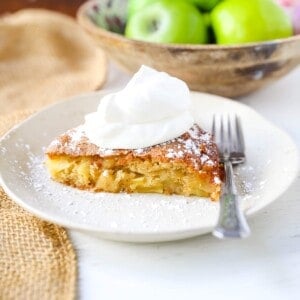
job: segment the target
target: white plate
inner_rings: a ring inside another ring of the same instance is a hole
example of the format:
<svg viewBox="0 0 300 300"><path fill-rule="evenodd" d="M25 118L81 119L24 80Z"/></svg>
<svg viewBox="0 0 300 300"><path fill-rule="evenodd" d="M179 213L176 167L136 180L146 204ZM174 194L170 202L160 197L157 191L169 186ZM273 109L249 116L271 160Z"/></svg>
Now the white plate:
<svg viewBox="0 0 300 300"><path fill-rule="evenodd" d="M84 115L95 110L106 91L77 97L54 105L38 113L10 131L2 140L0 144L0 182L10 197L27 210L44 219L70 228L87 231L98 235L104 238L123 241L146 242L166 241L186 238L210 232L217 220L219 208L218 204L204 198L175 196L168 196L153 194L124 194L94 193L77 190L51 181L43 164L44 157L43 152L46 146L59 134L83 122ZM222 113L235 112L241 117L246 139L247 163L237 169L236 179L242 198L242 206L248 216L258 211L273 201L285 191L296 176L298 163L297 148L287 135L264 119L252 109L242 104L216 96L198 93L192 93L195 118L203 128L208 130L214 113Z"/></svg>

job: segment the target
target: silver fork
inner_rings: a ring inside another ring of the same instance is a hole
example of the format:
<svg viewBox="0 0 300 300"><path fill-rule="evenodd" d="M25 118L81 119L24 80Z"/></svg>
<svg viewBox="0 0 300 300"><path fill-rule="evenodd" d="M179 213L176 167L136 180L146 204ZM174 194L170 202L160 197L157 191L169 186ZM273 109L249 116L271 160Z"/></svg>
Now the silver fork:
<svg viewBox="0 0 300 300"><path fill-rule="evenodd" d="M241 124L239 119L236 115L232 118L228 114L227 118L221 115L218 119L214 114L212 128L212 133L217 144L221 161L224 165L225 175L225 182L223 185L220 200L220 213L218 222L213 231L213 235L219 238L242 238L246 237L251 233L245 217L240 207L240 201L234 181L233 172L233 165L241 164L245 162L245 147L243 134Z"/></svg>

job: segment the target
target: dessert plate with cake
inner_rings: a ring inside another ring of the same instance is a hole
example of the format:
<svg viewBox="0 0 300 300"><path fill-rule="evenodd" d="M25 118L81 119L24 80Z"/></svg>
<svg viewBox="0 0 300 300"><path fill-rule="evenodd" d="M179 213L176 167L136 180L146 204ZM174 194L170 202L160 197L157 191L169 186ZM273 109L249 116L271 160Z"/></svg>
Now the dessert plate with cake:
<svg viewBox="0 0 300 300"><path fill-rule="evenodd" d="M241 196L241 206L247 216L255 213L276 199L289 187L297 173L297 150L292 140L282 131L270 123L252 109L240 103L217 96L190 92L183 82L164 73L143 66L122 91L103 91L76 97L49 107L28 119L7 133L0 142L0 182L11 198L27 210L44 219L66 227L92 233L107 239L136 242L156 242L182 239L210 232L217 222L219 210L218 200L221 192L223 176L216 146L209 131L214 114L236 112L242 121L246 140L247 162L235 169L237 187Z"/></svg>

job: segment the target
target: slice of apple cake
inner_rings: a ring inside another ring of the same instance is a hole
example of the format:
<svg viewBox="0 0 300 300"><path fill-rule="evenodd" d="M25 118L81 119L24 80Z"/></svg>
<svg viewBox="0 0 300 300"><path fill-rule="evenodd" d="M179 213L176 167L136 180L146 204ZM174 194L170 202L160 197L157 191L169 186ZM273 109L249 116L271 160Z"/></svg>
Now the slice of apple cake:
<svg viewBox="0 0 300 300"><path fill-rule="evenodd" d="M75 187L86 190L111 192L176 194L180 195L209 197L213 200L218 200L221 188L221 175L217 148L210 135L196 124L179 137L163 143L140 149L127 150L101 148L91 143L87 137L82 126L70 130L60 136L51 143L46 151L46 165L53 179L59 182Z"/></svg>

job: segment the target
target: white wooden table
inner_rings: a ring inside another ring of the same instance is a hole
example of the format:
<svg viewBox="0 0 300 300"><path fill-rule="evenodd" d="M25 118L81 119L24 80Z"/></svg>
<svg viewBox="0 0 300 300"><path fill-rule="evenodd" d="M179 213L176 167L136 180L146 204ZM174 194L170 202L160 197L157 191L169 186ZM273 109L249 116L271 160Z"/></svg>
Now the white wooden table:
<svg viewBox="0 0 300 300"><path fill-rule="evenodd" d="M79 291L80 299L88 300L99 299L144 299L244 299L300 299L300 175L287 192L271 205L250 219L250 225L252 229L252 236L245 240L231 240L221 241L214 238L210 234L183 241L157 244L130 244L113 242L102 240L80 233L72 231L70 233L77 252L79 263ZM293 138L300 150L300 67L286 77L262 90L239 100L255 109L265 117L284 130ZM105 88L122 88L129 79L128 75L112 65Z"/></svg>

